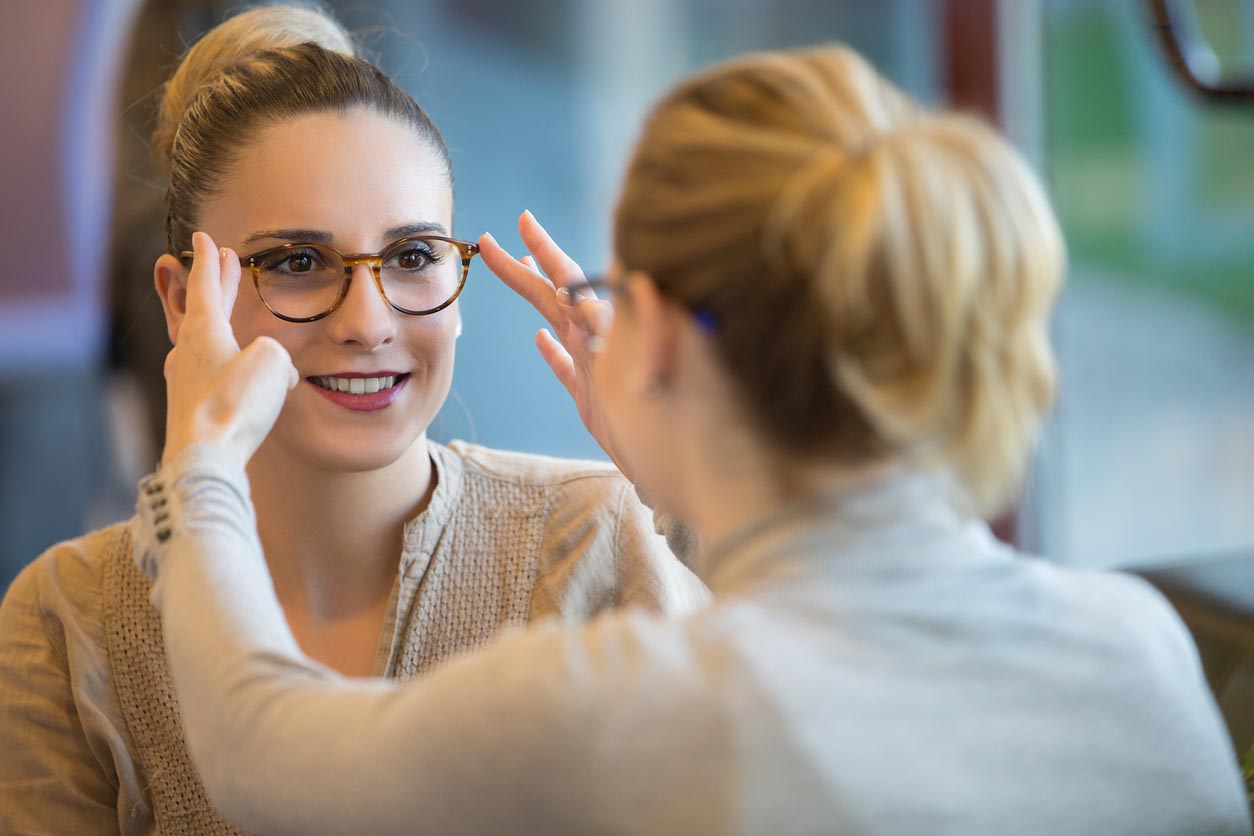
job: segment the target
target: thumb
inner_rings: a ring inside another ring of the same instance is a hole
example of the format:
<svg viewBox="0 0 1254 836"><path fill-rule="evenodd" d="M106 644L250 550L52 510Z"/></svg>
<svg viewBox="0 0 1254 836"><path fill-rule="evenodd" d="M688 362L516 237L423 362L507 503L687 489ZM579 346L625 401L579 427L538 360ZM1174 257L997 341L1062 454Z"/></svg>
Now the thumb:
<svg viewBox="0 0 1254 836"><path fill-rule="evenodd" d="M226 375L226 383L236 386L241 394L254 395L265 395L268 390L276 390L282 398L298 381L297 373L285 348L273 338L263 336L257 338L234 358Z"/></svg>
<svg viewBox="0 0 1254 836"><path fill-rule="evenodd" d="M236 356L224 370L221 391L231 392L237 414L230 440L244 462L248 461L272 428L281 411L288 392L299 378L287 352L278 342L268 337L259 337Z"/></svg>

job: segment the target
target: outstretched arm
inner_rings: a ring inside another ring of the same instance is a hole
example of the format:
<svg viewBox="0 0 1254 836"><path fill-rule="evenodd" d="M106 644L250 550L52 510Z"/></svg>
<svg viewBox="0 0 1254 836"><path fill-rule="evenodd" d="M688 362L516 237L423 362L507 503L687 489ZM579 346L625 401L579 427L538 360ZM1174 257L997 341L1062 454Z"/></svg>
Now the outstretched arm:
<svg viewBox="0 0 1254 836"><path fill-rule="evenodd" d="M548 821L562 809L562 795L585 769L562 729L579 725L587 703L566 676L567 642L577 647L579 638L558 633L558 625L522 634L410 683L345 679L302 656L279 607L255 533L245 471L219 445L201 444L188 448L156 474L141 493L140 547L157 576L152 599L163 617L166 644L189 748L215 806L232 822L257 834L382 834L510 832L521 821Z"/></svg>

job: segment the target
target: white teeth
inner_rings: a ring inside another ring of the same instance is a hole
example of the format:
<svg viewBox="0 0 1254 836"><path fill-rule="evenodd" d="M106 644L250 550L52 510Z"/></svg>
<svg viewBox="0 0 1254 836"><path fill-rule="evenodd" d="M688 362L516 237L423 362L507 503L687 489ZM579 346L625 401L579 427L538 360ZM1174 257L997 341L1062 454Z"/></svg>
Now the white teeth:
<svg viewBox="0 0 1254 836"><path fill-rule="evenodd" d="M312 377L313 382L320 387L335 391L354 394L372 394L396 385L397 376L387 376L383 377L357 378L327 377Z"/></svg>

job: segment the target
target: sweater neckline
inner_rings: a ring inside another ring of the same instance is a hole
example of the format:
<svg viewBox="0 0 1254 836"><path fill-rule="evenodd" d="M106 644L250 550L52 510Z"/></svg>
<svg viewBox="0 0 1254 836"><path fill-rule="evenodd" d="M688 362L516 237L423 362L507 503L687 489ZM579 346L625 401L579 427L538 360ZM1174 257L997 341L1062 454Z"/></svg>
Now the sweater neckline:
<svg viewBox="0 0 1254 836"><path fill-rule="evenodd" d="M869 485L824 494L768 511L700 552L695 571L716 595L732 594L763 585L794 582L811 583L825 579L912 574L932 570L948 571L1010 552L996 542L984 521L959 512L951 481L941 472L911 470L895 472Z"/></svg>
<svg viewBox="0 0 1254 836"><path fill-rule="evenodd" d="M409 564L432 551L454 510L461 494L464 475L464 467L460 457L446 446L428 439L427 444L429 455L433 464L433 475L438 481L426 508L405 524L403 532L401 561L403 569Z"/></svg>

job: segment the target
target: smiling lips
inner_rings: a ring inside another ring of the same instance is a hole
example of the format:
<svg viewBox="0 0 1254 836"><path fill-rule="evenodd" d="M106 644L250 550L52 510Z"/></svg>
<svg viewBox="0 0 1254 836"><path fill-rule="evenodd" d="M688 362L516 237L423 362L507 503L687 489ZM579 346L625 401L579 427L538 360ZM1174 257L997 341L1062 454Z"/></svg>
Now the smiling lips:
<svg viewBox="0 0 1254 836"><path fill-rule="evenodd" d="M370 374L355 373L331 376L313 376L306 378L306 382L327 399L349 410L360 412L371 412L384 409L393 403L409 379L409 374L383 372Z"/></svg>
<svg viewBox="0 0 1254 836"><path fill-rule="evenodd" d="M346 392L357 395L364 394L370 394L395 386L398 375L387 375L375 377L316 377L310 378L314 384L333 391Z"/></svg>

